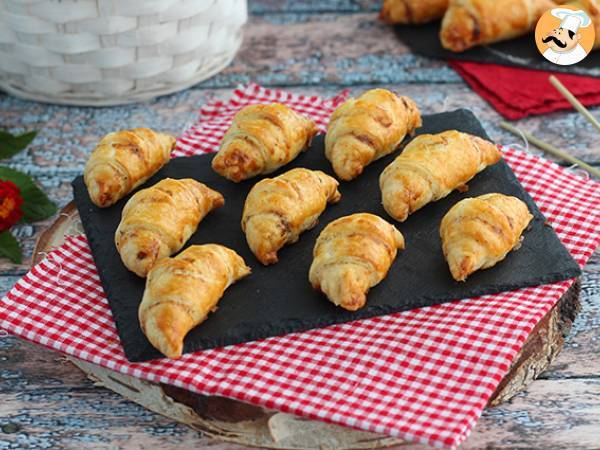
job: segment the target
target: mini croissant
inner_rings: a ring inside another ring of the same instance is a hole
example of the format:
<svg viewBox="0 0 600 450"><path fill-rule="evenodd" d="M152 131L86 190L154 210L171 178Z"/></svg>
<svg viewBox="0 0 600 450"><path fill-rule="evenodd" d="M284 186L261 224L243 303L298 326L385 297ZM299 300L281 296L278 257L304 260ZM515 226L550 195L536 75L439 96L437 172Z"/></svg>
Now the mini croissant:
<svg viewBox="0 0 600 450"><path fill-rule="evenodd" d="M246 106L235 115L231 126L223 138L220 149L212 161L212 167L214 171L232 181L237 182L262 174L268 174L287 164L296 158L300 152L307 148L317 131L315 123L282 104L274 104Z"/></svg>
<svg viewBox="0 0 600 450"><path fill-rule="evenodd" d="M392 24L420 24L436 20L442 18L448 6L448 0L384 0L382 8L380 13L380 17L384 22Z"/></svg>
<svg viewBox="0 0 600 450"><path fill-rule="evenodd" d="M478 137L452 130L433 135L427 134L418 136L409 143L395 160L384 169L379 179L383 206L390 216L402 223L408 216L428 203L441 199L454 190L462 187L479 172L488 166L500 161L501 153L494 144Z"/></svg>
<svg viewBox="0 0 600 450"><path fill-rule="evenodd" d="M210 211L223 205L225 200L221 194L192 179L182 179L178 180L167 178L149 188L141 190L131 197L124 207L121 220L115 234L115 243L125 266L141 277L145 277L156 261L180 250L197 228L200 222Z"/></svg>
<svg viewBox="0 0 600 450"><path fill-rule="evenodd" d="M245 233L249 247L263 265L277 263L277 253L284 245L296 242L301 233L315 226L321 213L325 210L327 204L338 202L341 196L337 189L338 183L335 179L320 171L297 168L289 171L273 179L264 179L256 184L251 190L247 197L244 207L242 221L242 228Z"/></svg>
<svg viewBox="0 0 600 450"><path fill-rule="evenodd" d="M183 341L188 332L206 319L209 313L215 310L218 302L227 288L236 281L250 273L250 269L236 252L224 246L214 244L192 245L174 258L163 258L149 272L142 301L139 307L139 319L142 330L153 346L169 358L177 358L182 355Z"/></svg>
<svg viewBox="0 0 600 450"><path fill-rule="evenodd" d="M469 275L478 270L492 267L498 262L504 259L508 252L518 246L522 233L533 218L524 202L514 197L493 193L463 200L454 205L442 219L440 229L443 251L453 277L456 281L464 281Z"/></svg>
<svg viewBox="0 0 600 450"><path fill-rule="evenodd" d="M552 0L449 0L448 8L442 22L440 37L443 48L456 52L461 52L477 45L483 45L514 38L525 34L532 30L543 13L556 5Z"/></svg>
<svg viewBox="0 0 600 450"><path fill-rule="evenodd" d="M171 152L175 145L175 138L167 134L159 133L147 128L137 128L130 130L125 130L107 134L99 143L89 157L84 170L84 181L86 185L92 202L99 207L108 207L115 203L147 180L169 161Z"/></svg>
<svg viewBox="0 0 600 450"><path fill-rule="evenodd" d="M364 93L356 99L349 99L336 109L331 116L325 141L325 155L331 163L336 174L342 180L349 181L360 175L365 167L373 161L394 151L407 134L411 134L421 123L420 113L415 103L409 97L399 97L386 89L372 89Z"/></svg>
<svg viewBox="0 0 600 450"><path fill-rule="evenodd" d="M398 249L404 249L404 237L395 227L379 217L368 213L358 213L337 219L326 226L320 234L313 251L313 260L309 273L309 281L314 288L323 292L335 304L349 311L356 311L365 305L368 291L384 279L396 256Z"/></svg>

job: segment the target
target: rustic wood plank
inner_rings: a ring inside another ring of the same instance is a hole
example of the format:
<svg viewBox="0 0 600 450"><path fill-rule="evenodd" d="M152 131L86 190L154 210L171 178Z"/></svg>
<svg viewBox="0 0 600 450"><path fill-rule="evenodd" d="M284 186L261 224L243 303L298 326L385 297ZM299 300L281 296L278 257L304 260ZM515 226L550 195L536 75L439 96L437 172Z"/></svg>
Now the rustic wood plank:
<svg viewBox="0 0 600 450"><path fill-rule="evenodd" d="M293 12L298 13L317 14L325 12L334 12L337 14L362 12L367 11L380 11L382 1L362 0L282 0L249 0L249 11L254 15L277 13L283 13L288 14Z"/></svg>
<svg viewBox="0 0 600 450"><path fill-rule="evenodd" d="M511 401L498 407L485 411L472 433L460 448L461 450L502 449L594 449L598 449L598 424L600 420L600 410L597 405L600 394L600 379L579 379L577 380L537 380L524 392ZM395 450L426 450L430 447L418 445L396 447Z"/></svg>
<svg viewBox="0 0 600 450"><path fill-rule="evenodd" d="M227 87L234 83L246 82L251 80L268 85L322 85L331 84L347 86L361 84L374 84L381 83L396 84L410 82L454 83L460 81L460 77L441 60L435 60L411 54L409 50L397 37L391 27L380 22L374 13L344 15L330 14L306 15L269 15L251 18L246 31L242 48L231 66L210 80L198 86L204 88Z"/></svg>
<svg viewBox="0 0 600 450"><path fill-rule="evenodd" d="M220 450L231 448L229 445L215 442L203 437L201 433L150 412L112 392L91 386L90 388L66 391L48 390L39 390L35 392L17 392L2 396L0 407L0 448L75 448L80 449L103 448L160 448L179 449L200 448L216 446Z"/></svg>
<svg viewBox="0 0 600 450"><path fill-rule="evenodd" d="M2 274L2 276L0 276L0 296L2 296L17 282L20 277L20 274L14 275L10 275Z"/></svg>
<svg viewBox="0 0 600 450"><path fill-rule="evenodd" d="M85 387L90 388L92 385L82 372L74 368L72 364L68 363L62 354L47 349L39 345L33 344L13 336L7 336L3 333L0 339L0 398L11 393L35 392L41 390L54 389L67 392L73 389Z"/></svg>
<svg viewBox="0 0 600 450"><path fill-rule="evenodd" d="M190 429L153 414L113 393L101 388L83 389L66 391L44 390L3 395L0 405L0 448L96 448L100 446L113 448L125 446L129 448L202 448L209 446L222 450L245 448L213 441ZM597 407L597 399L600 394L600 379L579 379L575 380L537 380L527 390L508 403L485 412L472 434L461 448L468 449L495 448L572 448L597 449L597 425L600 420L600 411ZM407 445L394 448L408 450L424 449L427 447Z"/></svg>
<svg viewBox="0 0 600 450"><path fill-rule="evenodd" d="M490 446L498 448L598 448L598 423L600 423L600 410L597 405L600 394L600 379L578 379L576 380L537 380L522 394L507 404L486 411L463 448L468 449L482 448ZM510 427L498 426L510 422Z"/></svg>

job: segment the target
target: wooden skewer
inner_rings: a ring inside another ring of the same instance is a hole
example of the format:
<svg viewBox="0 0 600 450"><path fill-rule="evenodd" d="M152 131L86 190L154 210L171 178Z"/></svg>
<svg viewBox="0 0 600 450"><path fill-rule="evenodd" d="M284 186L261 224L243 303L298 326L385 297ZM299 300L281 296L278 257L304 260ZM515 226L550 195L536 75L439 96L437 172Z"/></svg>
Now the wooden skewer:
<svg viewBox="0 0 600 450"><path fill-rule="evenodd" d="M549 78L550 83L564 96L566 100L588 120L594 127L600 131L600 122L591 114L589 110L585 108L569 90L552 74Z"/></svg>
<svg viewBox="0 0 600 450"><path fill-rule="evenodd" d="M515 127L505 122L501 122L499 126L517 136L522 136L535 146L555 156L563 159L577 165L592 174L600 178L600 170L592 166L549 144L539 139L532 135L522 131Z"/></svg>

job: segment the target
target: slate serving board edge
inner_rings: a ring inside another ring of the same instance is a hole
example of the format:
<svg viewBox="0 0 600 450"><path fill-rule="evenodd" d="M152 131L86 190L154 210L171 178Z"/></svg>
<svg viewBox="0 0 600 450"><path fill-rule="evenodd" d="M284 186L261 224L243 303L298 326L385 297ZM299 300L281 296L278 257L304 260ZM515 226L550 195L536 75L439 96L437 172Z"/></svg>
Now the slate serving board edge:
<svg viewBox="0 0 600 450"><path fill-rule="evenodd" d="M593 51L583 60L575 65L563 66L551 63L538 52L535 42L533 33L509 40L487 45L477 46L460 53L453 52L442 47L439 37L439 31L441 27L441 21L420 25L394 25L394 31L400 40L414 52L423 56L439 59L478 62L512 66L543 71L550 71L596 77L600 77L600 51Z"/></svg>

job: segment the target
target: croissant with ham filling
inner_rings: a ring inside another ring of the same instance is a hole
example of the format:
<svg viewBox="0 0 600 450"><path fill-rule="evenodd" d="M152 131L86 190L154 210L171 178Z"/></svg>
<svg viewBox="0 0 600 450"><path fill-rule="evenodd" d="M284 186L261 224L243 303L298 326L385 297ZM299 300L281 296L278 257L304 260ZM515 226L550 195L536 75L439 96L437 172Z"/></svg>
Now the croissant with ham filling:
<svg viewBox="0 0 600 450"><path fill-rule="evenodd" d="M84 170L84 181L87 187L91 201L99 207L107 207L112 205L132 191L153 175L165 164L169 161L171 152L175 145L175 138L167 134L159 133L147 128L137 128L130 130L125 130L107 134L99 143L89 157Z"/></svg>
<svg viewBox="0 0 600 450"><path fill-rule="evenodd" d="M382 8L380 13L380 17L384 22L392 24L420 24L436 20L442 18L448 6L448 0L384 0Z"/></svg>
<svg viewBox="0 0 600 450"><path fill-rule="evenodd" d="M202 219L212 210L225 204L223 195L192 179L182 179L178 180L167 178L149 188L139 191L129 199L122 212L122 217L115 234L115 243L125 266L139 276L145 277L156 261L180 250L197 228Z"/></svg>
<svg viewBox="0 0 600 450"><path fill-rule="evenodd" d="M237 182L262 174L268 174L287 164L296 158L300 152L307 148L314 136L318 131L315 123L282 104L274 104L246 106L235 115L231 126L224 136L219 151L212 161L212 167L214 171L232 181Z"/></svg>
<svg viewBox="0 0 600 450"><path fill-rule="evenodd" d="M249 247L263 265L277 263L277 253L284 245L296 242L300 234L316 225L319 216L325 209L328 203L336 203L342 197L337 189L338 183L335 179L320 171L315 171L303 168L295 168L273 179L264 179L255 185L248 194L243 210L242 225Z"/></svg>
<svg viewBox="0 0 600 450"><path fill-rule="evenodd" d="M440 230L443 252L448 263L453 278L458 281L464 281L469 275L478 270L491 267L505 258L506 254L519 245L522 233L533 218L524 202L514 197L493 193L463 200L454 205L442 219Z"/></svg>
<svg viewBox="0 0 600 450"><path fill-rule="evenodd" d="M373 161L393 152L399 145L407 134L412 134L415 129L421 125L420 113L415 103L409 97L399 97L386 89L371 89L355 99L349 99L336 109L331 116L325 141L325 155L330 162L337 176L344 181L352 180L362 173L365 167Z"/></svg>
<svg viewBox="0 0 600 450"><path fill-rule="evenodd" d="M438 200L446 196L455 189L461 188L480 171L500 160L501 154L494 144L478 137L452 130L433 135L427 134L418 136L409 143L395 160L384 169L379 179L383 206L390 216L399 221L404 221L408 216L428 203Z"/></svg>
<svg viewBox="0 0 600 450"><path fill-rule="evenodd" d="M455 52L461 52L475 46L488 44L514 38L526 34L532 30L543 13L556 5L552 0L449 0L448 8L443 18L440 34L441 43L443 47Z"/></svg>
<svg viewBox="0 0 600 450"><path fill-rule="evenodd" d="M313 260L309 273L309 280L313 288L321 291L335 304L349 311L356 311L365 305L368 290L382 281L386 276L396 256L398 249L404 249L404 237L395 227L376 215L365 213L358 213L340 218L328 224L319 235L313 251Z"/></svg>
<svg viewBox="0 0 600 450"><path fill-rule="evenodd" d="M162 259L149 272L142 301L139 307L139 319L142 330L152 345L169 358L178 358L182 354L184 338L189 331L205 320L210 312L215 310L218 302L227 288L241 278L250 274L250 269L236 252L224 246L213 244L191 246L175 257Z"/></svg>

